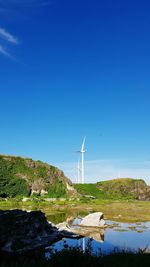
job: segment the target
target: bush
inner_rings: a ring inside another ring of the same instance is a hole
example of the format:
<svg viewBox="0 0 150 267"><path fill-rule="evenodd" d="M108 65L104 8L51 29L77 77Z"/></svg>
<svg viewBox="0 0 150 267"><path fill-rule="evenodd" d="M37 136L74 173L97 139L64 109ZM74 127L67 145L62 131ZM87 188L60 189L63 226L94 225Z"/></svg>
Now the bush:
<svg viewBox="0 0 150 267"><path fill-rule="evenodd" d="M60 181L55 184L54 185L50 185L48 189L48 196L54 198L66 198L67 194L66 196L66 188L62 181Z"/></svg>
<svg viewBox="0 0 150 267"><path fill-rule="evenodd" d="M0 267L56 267L78 267L76 266L85 267L124 267L128 266L135 267L142 267L140 266L149 267L150 265L150 254L132 253L128 252L117 253L113 253L109 255L91 255L90 251L88 250L84 253L78 249L74 248L70 249L65 249L59 252L56 252L50 255L51 256L49 260L46 260L43 255L44 255L44 251L32 251L27 254L23 255L14 255L14 256L7 254L1 253L0 256L1 260ZM19 242L17 246L22 246Z"/></svg>

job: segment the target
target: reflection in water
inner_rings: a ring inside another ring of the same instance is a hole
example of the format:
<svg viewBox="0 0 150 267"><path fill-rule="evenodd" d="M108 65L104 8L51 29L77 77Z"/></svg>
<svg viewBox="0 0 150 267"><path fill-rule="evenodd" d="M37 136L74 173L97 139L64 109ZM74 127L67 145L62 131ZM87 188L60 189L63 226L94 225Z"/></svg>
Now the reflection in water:
<svg viewBox="0 0 150 267"><path fill-rule="evenodd" d="M141 250L147 248L147 251L150 251L150 222L144 223L139 224L139 223L132 224L124 223L119 223L107 221L109 227L105 229L99 229L82 227L82 228L74 224L75 221L73 221L72 226L78 233L82 233L85 237L79 240L64 239L56 243L52 246L53 249L60 250L64 248L64 241L65 243L65 247L78 247L83 252L90 247L92 254L102 252L100 253L107 254L112 251L116 250L124 250L122 249L133 251L141 249Z"/></svg>
<svg viewBox="0 0 150 267"><path fill-rule="evenodd" d="M91 235L91 239L92 238L95 240L103 243L104 242L104 238L105 234L104 236L104 230L102 230L98 233L93 233L93 235Z"/></svg>
<svg viewBox="0 0 150 267"><path fill-rule="evenodd" d="M67 218L68 218L66 213L64 212L58 212L54 214L50 214L46 216L48 221L55 223L53 224L58 224L59 223L67 220Z"/></svg>
<svg viewBox="0 0 150 267"><path fill-rule="evenodd" d="M78 248L84 253L86 250L86 238L81 238L83 239L79 239L78 242Z"/></svg>
<svg viewBox="0 0 150 267"><path fill-rule="evenodd" d="M72 227L76 230L78 234L84 235L84 238L80 239L81 240L64 239L54 244L51 249L61 250L65 247L77 247L84 251L90 246L93 253L96 253L100 251L105 254L110 252L117 248L119 250L125 249L130 250L135 250L148 248L146 249L150 251L150 222L144 223L121 223L117 222L107 221L108 226L105 230L103 229L95 228L79 227L79 224L82 218L77 214L69 214L69 216L64 212L60 212L53 215L47 216L48 220L56 224L62 222L66 221L70 227Z"/></svg>
<svg viewBox="0 0 150 267"><path fill-rule="evenodd" d="M86 241L84 237L82 240L82 250L84 254L86 247L86 242L85 244Z"/></svg>
<svg viewBox="0 0 150 267"><path fill-rule="evenodd" d="M93 228L89 227L86 227L80 226L81 218L76 218L70 222L72 223L68 225L71 226L69 227L78 234L83 236L91 238L99 242L104 242L104 235L105 231L104 228L100 228L96 227L98 228L91 227Z"/></svg>

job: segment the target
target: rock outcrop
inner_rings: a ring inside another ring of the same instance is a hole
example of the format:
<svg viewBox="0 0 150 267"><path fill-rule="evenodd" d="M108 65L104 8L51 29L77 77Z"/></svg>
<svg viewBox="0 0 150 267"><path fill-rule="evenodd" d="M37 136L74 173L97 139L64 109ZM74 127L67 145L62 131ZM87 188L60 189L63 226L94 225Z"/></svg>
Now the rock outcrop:
<svg viewBox="0 0 150 267"><path fill-rule="evenodd" d="M53 224L47 222L45 215L40 211L36 211L28 212L20 210L13 210L9 211L0 211L0 250L8 252L25 252L29 250L46 246L51 244L65 237L70 238L78 238L74 234L68 231L63 230L59 229Z"/></svg>

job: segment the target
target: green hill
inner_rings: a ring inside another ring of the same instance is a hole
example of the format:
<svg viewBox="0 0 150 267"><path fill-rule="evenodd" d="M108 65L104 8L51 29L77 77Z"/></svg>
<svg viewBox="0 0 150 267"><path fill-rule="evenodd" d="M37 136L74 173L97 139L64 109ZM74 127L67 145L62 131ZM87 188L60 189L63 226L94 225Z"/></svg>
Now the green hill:
<svg viewBox="0 0 150 267"><path fill-rule="evenodd" d="M125 199L150 200L150 188L143 180L139 179L133 179L127 178L115 179L107 181L99 182L95 184L77 184L73 186L70 180L66 177L62 171L55 167L46 163L39 161L35 161L29 158L24 158L12 156L0 155L0 198L23 196L39 195L43 195L52 198L61 198L72 197L81 196L85 196L90 198L103 199L117 199L115 200Z"/></svg>
<svg viewBox="0 0 150 267"><path fill-rule="evenodd" d="M40 161L35 161L29 158L25 158L10 156L0 155L0 197L8 197L25 196L29 196L34 194L39 195L46 195L53 198L66 197L70 195L73 196L76 192L72 186L71 181L66 177L62 171L55 167Z"/></svg>
<svg viewBox="0 0 150 267"><path fill-rule="evenodd" d="M79 193L86 196L92 196L98 199L117 199L115 200L122 199L129 199L146 200L150 200L150 187L146 184L144 180L139 179L123 178L119 178L121 179L116 179L105 181L99 182L95 184L78 184L74 185L74 186Z"/></svg>

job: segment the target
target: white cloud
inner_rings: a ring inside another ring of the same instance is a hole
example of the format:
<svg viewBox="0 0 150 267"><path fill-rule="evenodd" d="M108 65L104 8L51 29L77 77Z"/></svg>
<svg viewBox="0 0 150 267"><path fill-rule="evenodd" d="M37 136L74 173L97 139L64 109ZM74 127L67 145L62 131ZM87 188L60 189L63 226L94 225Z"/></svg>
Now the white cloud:
<svg viewBox="0 0 150 267"><path fill-rule="evenodd" d="M7 41L8 42L9 42L13 44L17 44L15 45L19 44L19 42L18 38L17 38L3 28L0 27L0 38L1 38Z"/></svg>
<svg viewBox="0 0 150 267"><path fill-rule="evenodd" d="M7 42L8 44L12 44L17 45L19 44L19 41L17 37L16 37L6 30L4 28L0 27L0 39L2 43ZM6 50L8 49L3 46L5 45L0 44L0 54L1 54L12 59L13 59L15 58L11 56L11 54Z"/></svg>

